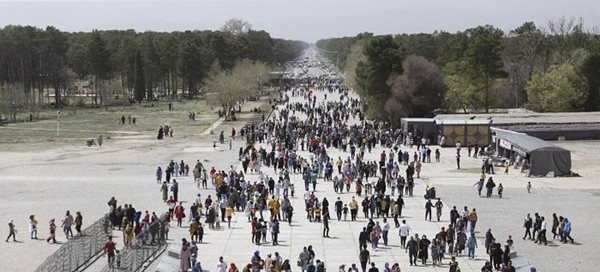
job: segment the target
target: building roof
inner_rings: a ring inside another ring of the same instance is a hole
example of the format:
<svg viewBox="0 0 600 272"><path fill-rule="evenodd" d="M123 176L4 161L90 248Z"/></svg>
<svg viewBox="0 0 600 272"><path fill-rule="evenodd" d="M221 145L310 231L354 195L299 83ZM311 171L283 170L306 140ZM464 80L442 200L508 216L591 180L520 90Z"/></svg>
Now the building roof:
<svg viewBox="0 0 600 272"><path fill-rule="evenodd" d="M542 151L561 150L567 150L553 144L538 138L530 136L524 133L515 132L498 128L492 127L491 129L495 136L497 138L505 140L511 143L514 149L516 148L525 153L529 153L536 150Z"/></svg>
<svg viewBox="0 0 600 272"><path fill-rule="evenodd" d="M441 120L462 120L471 118L484 119L488 119L492 120L492 124L496 124L500 125L505 124L535 124L580 123L600 123L600 112L564 112L542 113L527 111L510 111L503 113L473 114L441 114L436 116L435 118Z"/></svg>
<svg viewBox="0 0 600 272"><path fill-rule="evenodd" d="M487 119L472 119L464 118L462 119L436 119L436 124L443 125L486 125L491 123L491 120ZM467 116L462 116L465 117Z"/></svg>
<svg viewBox="0 0 600 272"><path fill-rule="evenodd" d="M401 121L402 123L407 122L424 122L433 123L434 119L435 118L401 118Z"/></svg>

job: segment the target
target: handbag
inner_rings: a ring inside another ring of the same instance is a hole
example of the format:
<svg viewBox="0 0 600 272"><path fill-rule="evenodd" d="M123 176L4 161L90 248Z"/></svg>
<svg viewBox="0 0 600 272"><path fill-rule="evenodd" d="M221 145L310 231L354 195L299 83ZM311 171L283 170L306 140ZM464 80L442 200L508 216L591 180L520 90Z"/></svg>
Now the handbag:
<svg viewBox="0 0 600 272"><path fill-rule="evenodd" d="M303 265L302 259L301 261L300 258L297 262L297 266L302 267Z"/></svg>

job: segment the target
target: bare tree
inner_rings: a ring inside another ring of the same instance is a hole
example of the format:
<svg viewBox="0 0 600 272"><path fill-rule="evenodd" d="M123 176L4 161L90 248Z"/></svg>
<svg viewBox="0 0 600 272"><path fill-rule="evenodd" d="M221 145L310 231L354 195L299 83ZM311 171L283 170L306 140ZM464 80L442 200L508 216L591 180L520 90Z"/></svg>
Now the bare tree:
<svg viewBox="0 0 600 272"><path fill-rule="evenodd" d="M0 111L3 115L8 116L8 120L12 122L16 122L18 113L24 110L28 104L28 100L26 95L24 91L16 84L5 84L0 86Z"/></svg>
<svg viewBox="0 0 600 272"><path fill-rule="evenodd" d="M120 81L121 80L104 80L106 81L101 81L98 85L97 89L98 103L99 106L103 106L108 104L108 102L114 98L116 94L120 92L121 86L122 85Z"/></svg>
<svg viewBox="0 0 600 272"><path fill-rule="evenodd" d="M505 47L503 57L505 69L508 73L508 81L511 85L503 85L503 90L508 91L511 87L513 94L508 95L514 98L512 106L517 107L526 101L526 97L525 86L527 82L535 72L541 72L545 70L540 54L544 37L541 31L537 28L533 22L526 22L521 26L511 31L505 42Z"/></svg>
<svg viewBox="0 0 600 272"><path fill-rule="evenodd" d="M253 95L252 89L256 88L257 84L261 84L266 80L270 70L266 65L260 62L256 62L246 59L239 62L230 70L219 71L218 67L214 65L211 69L210 77L206 84L207 94L207 99L210 103L214 103L220 105L228 116L229 110L242 98L249 95Z"/></svg>
<svg viewBox="0 0 600 272"><path fill-rule="evenodd" d="M414 55L409 55L402 64L404 71L403 75L392 75L388 81L389 86L392 93L392 97L386 101L385 110L391 115L390 120L395 121L399 121L400 117L411 116L432 116L435 109L441 106L446 89L444 84L442 75L438 67L423 57Z"/></svg>
<svg viewBox="0 0 600 272"><path fill-rule="evenodd" d="M345 78L347 82L348 86L349 86L358 92L362 92L359 85L356 81L356 70L357 66L360 61L366 61L366 57L363 53L363 50L365 42L364 40L359 40L351 46L350 51L346 59L345 66Z"/></svg>
<svg viewBox="0 0 600 272"><path fill-rule="evenodd" d="M565 18L564 16L557 19L548 21L548 30L546 34L551 37L558 54L559 62L561 62L569 58L572 51L577 48L582 47L588 37L585 33L584 26L582 18Z"/></svg>
<svg viewBox="0 0 600 272"><path fill-rule="evenodd" d="M246 33L252 29L252 28L251 24L247 22L237 18L231 18L222 26L221 30L224 32L228 32L234 35L240 35Z"/></svg>

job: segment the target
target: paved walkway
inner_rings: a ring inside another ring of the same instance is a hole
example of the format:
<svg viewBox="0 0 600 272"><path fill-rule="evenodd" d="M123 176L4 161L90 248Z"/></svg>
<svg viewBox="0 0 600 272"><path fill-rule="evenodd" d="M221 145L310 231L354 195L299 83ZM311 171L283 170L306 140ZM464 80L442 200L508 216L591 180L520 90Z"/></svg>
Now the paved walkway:
<svg viewBox="0 0 600 272"><path fill-rule="evenodd" d="M357 222L330 220L330 238L322 238L322 224L307 222L303 208L304 203L302 198L303 190L301 174L292 174L292 180L295 184L296 194L292 201L294 208L296 209L291 227L284 223L281 225L280 246L272 246L268 243L258 246L251 243L251 227L242 212L234 215L231 230L225 224L223 230L213 231L207 230L204 238L205 244L200 246L200 259L205 270L214 270L216 262L220 256L224 256L228 263L234 262L239 267L248 263L253 252L259 250L263 259L269 253L278 252L294 266L303 246L312 245L316 253L316 258L324 261L329 270L337 270L340 265L344 264L348 266L354 263L359 264L358 255L358 234L368 221L359 214ZM440 231L441 227L446 227L449 223L449 210L451 206L447 202L441 222L430 222L424 220L424 210L425 200L422 196L425 190L427 179L427 171L436 164L423 164L423 179L417 179L415 186L415 198L405 198L406 206L403 212L404 218L412 228L412 232L432 238ZM399 247L400 241L398 229L392 228L389 235L389 246L378 249L374 251L370 249L373 260L381 270L385 262L393 263L398 262L403 271L447 271L447 265L432 268L430 259L428 268L418 267L409 267L407 254ZM319 180L316 193L319 199L327 197L332 208L338 196L347 204L355 193L336 194L333 189L332 183ZM475 253L479 257L474 260L468 260L462 257L458 258L462 271L479 271L487 256L481 244ZM366 159L372 161L378 159L381 148L377 148L365 155ZM331 148L327 152L334 158L340 157L345 158L348 154ZM186 237L185 229L174 228L171 233L171 237ZM263 167L262 171L270 176L274 176L274 169ZM302 97L291 97L290 103L303 102ZM339 94L327 94L328 100L339 99ZM248 174L246 179L251 182L257 179L256 175ZM322 101L324 97L324 92L316 92L318 101ZM214 195L214 190L203 190L204 198L208 194ZM305 151L298 151L300 156L308 157L309 153ZM298 118L304 118L303 114L297 113ZM357 123L359 120L350 120L350 123ZM382 218L374 219L382 224ZM447 264L449 259L445 259L443 264ZM389 218L390 222L393 227L393 219ZM241 163L237 168L241 170ZM405 169L401 167L401 174ZM408 151L413 153L414 148ZM292 269L297 271L297 266Z"/></svg>

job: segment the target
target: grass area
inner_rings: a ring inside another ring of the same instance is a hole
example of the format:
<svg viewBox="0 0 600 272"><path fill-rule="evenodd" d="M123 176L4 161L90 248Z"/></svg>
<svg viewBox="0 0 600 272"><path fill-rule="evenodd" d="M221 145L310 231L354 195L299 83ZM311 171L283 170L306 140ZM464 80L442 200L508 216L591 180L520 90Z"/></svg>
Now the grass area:
<svg viewBox="0 0 600 272"><path fill-rule="evenodd" d="M60 136L56 136L57 122L57 116L55 108L41 111L38 119L33 122L22 122L0 127L0 143L28 143L50 141L70 141L94 138L101 134L106 138L143 136L154 137L160 125L168 125L174 127L174 134L179 137L199 134L218 118L215 112L219 109L209 106L205 100L193 101L173 102L173 110L168 112L168 102L155 102L153 107L149 104L125 106L115 106L99 108L87 108L74 110L67 108L61 110L60 123ZM121 116L129 116L136 117L136 125L128 125L127 119L125 125L121 125ZM196 112L196 121L188 120L188 111Z"/></svg>
<svg viewBox="0 0 600 272"><path fill-rule="evenodd" d="M183 138L203 133L206 129L218 119L217 112L221 107L215 105L211 105L205 100L191 100L193 101L172 102L173 110L169 112L168 107L169 102L142 103L142 105L113 106L98 108L80 108L75 111L69 108L62 109L60 119L60 135L56 136L57 124L57 114L55 109L47 109L40 112L38 117L32 122L23 122L0 126L0 144L7 144L56 142L82 142L87 139L97 138L100 133L105 139L130 138L155 138L160 125L168 125L174 128L174 137ZM262 97L260 101L250 102L243 106L245 112L238 116L238 122L222 122L222 129L229 129L234 123L260 120L261 114L247 114L251 108L261 107L266 116L270 110L268 100L271 96L267 95ZM128 125L127 116L136 117L136 125ZM191 111L196 113L196 121L190 121L187 113ZM125 125L121 125L121 115L126 117ZM21 120L28 119L27 115L21 115Z"/></svg>

